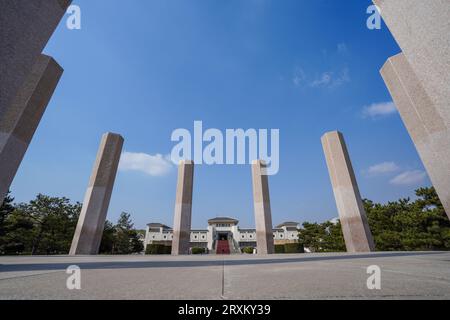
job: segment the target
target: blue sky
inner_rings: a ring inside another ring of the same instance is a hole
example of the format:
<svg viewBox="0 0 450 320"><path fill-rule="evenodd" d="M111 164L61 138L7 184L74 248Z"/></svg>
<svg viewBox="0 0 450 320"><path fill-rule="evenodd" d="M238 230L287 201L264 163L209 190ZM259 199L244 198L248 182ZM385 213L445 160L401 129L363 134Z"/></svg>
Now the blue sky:
<svg viewBox="0 0 450 320"><path fill-rule="evenodd" d="M130 212L138 228L149 222L162 222L172 226L177 168L166 163L163 156L169 154L174 144L170 139L172 131L178 128L193 130L194 120L202 120L204 127L217 129L250 128L280 129L280 172L269 178L274 225L283 221L322 221L338 216L320 140L325 132L338 129L344 133L363 197L383 202L413 195L416 187L430 185L416 151L392 103L379 71L386 59L400 51L385 24L380 31L366 28L368 0L335 1L331 0L229 0L225 1L149 0L108 1L94 0L75 0L82 13L82 30L68 30L63 21L45 50L61 64L65 71L12 186L12 192L17 202L33 199L37 193L68 197L76 202L83 199L101 135L109 130L125 137L124 152L144 153L144 170L119 170L107 218L115 222L121 211ZM207 218L223 215L239 218L241 227L254 226L250 167L246 166L196 166L192 227L205 227Z"/></svg>

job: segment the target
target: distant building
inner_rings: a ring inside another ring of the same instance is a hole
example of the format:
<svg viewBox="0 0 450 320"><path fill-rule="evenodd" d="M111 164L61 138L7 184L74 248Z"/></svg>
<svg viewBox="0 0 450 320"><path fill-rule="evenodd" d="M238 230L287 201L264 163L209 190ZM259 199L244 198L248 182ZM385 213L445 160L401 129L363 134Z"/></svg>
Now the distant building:
<svg viewBox="0 0 450 320"><path fill-rule="evenodd" d="M224 244L229 249L229 253L240 253L242 248L247 247L251 247L256 248L256 229L242 229L238 227L239 220L227 217L219 217L208 220L208 229L192 229L190 237L191 247L200 247L208 249L208 252L215 253L220 243ZM169 226L158 223L149 223L147 226L145 240L145 246L148 244L162 244L170 246L172 241L173 231ZM286 222L276 226L273 230L274 241L275 245L281 244L298 242L298 222Z"/></svg>

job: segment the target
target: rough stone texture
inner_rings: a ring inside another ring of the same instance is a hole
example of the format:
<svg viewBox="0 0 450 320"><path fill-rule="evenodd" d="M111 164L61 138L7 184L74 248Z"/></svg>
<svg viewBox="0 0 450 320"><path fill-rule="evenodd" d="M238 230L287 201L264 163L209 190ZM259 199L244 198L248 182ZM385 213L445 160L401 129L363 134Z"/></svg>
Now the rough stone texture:
<svg viewBox="0 0 450 320"><path fill-rule="evenodd" d="M380 7L383 18L398 43L420 82L436 110L441 116L447 128L450 128L450 13L450 4L448 0L435 0L431 1L417 0L374 0L373 2Z"/></svg>
<svg viewBox="0 0 450 320"><path fill-rule="evenodd" d="M450 218L450 130L445 126L445 121L435 106L419 80L404 54L398 54L388 60L381 70L381 73L407 129L414 143L447 214Z"/></svg>
<svg viewBox="0 0 450 320"><path fill-rule="evenodd" d="M190 238L192 207L193 188L194 168L194 162L189 160L181 161L179 165L176 198L174 216L172 250L172 255L184 255L189 253Z"/></svg>
<svg viewBox="0 0 450 320"><path fill-rule="evenodd" d="M102 138L100 146L87 190L85 196L82 209L80 215L70 250L70 255L94 255L98 253L103 231L108 208L114 184L121 153L124 140L120 135L112 133L105 133Z"/></svg>
<svg viewBox="0 0 450 320"><path fill-rule="evenodd" d="M346 246L348 252L368 252L374 250L374 243L365 212L356 180L343 135L340 132L334 131L325 134L322 138L322 143L328 167L336 203L339 214Z"/></svg>
<svg viewBox="0 0 450 320"><path fill-rule="evenodd" d="M11 103L18 91L23 85L30 71L59 23L71 1L72 0L16 0L12 1L6 0L0 0L0 7L0 101L0 118L5 109L9 107Z"/></svg>
<svg viewBox="0 0 450 320"><path fill-rule="evenodd" d="M55 89L63 72L63 70L53 58L45 55L40 55L15 98L9 106L3 109L0 118L0 204L2 203L18 169Z"/></svg>
<svg viewBox="0 0 450 320"><path fill-rule="evenodd" d="M254 207L256 231L257 249L257 253L262 255L265 254L270 254L274 253L274 247L272 219L270 201L268 180L268 176L266 173L266 165L264 161L260 160L252 161L252 177L253 193Z"/></svg>

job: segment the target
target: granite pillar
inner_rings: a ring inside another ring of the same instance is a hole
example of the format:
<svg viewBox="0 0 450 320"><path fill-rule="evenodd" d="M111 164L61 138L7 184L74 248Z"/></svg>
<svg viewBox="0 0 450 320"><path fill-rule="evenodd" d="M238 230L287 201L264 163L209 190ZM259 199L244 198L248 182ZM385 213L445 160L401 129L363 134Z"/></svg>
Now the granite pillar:
<svg viewBox="0 0 450 320"><path fill-rule="evenodd" d="M254 207L256 231L257 251L258 254L274 254L273 228L272 223L268 178L266 166L265 162L261 160L252 161L252 177L253 193Z"/></svg>
<svg viewBox="0 0 450 320"><path fill-rule="evenodd" d="M189 254L191 225L193 188L194 168L194 161L186 160L179 163L178 176L174 217L173 231L172 250L172 255L182 255Z"/></svg>
<svg viewBox="0 0 450 320"><path fill-rule="evenodd" d="M325 134L322 138L322 143L330 176L337 207L347 250L347 252L369 252L374 250L374 243L365 212L356 180L343 135L340 132L334 131Z"/></svg>
<svg viewBox="0 0 450 320"><path fill-rule="evenodd" d="M9 107L13 99L17 96L17 92L22 88L27 77L31 69L36 62L51 36L64 15L66 10L70 4L71 0L1 0L0 5L0 113L1 118L5 108Z"/></svg>
<svg viewBox="0 0 450 320"><path fill-rule="evenodd" d="M442 118L447 128L450 128L450 17L450 4L448 0L374 0L373 2L379 7L383 18L401 49L420 83L436 110Z"/></svg>
<svg viewBox="0 0 450 320"><path fill-rule="evenodd" d="M450 160L449 146L450 142L450 39L450 6L447 0L424 1L420 0L372 0L380 9L382 17L402 50L402 54L389 59L383 68L381 72L421 158L448 216L450 217L450 186L449 182Z"/></svg>
<svg viewBox="0 0 450 320"><path fill-rule="evenodd" d="M112 133L107 133L103 135L87 190L84 199L82 208L70 250L70 255L93 255L98 254L104 228L107 213L117 171L124 140L120 135Z"/></svg>
<svg viewBox="0 0 450 320"><path fill-rule="evenodd" d="M0 205L1 205L19 167L41 119L63 72L63 70L53 58L45 55L40 55L27 77L21 88L8 106L4 109L0 116Z"/></svg>
<svg viewBox="0 0 450 320"><path fill-rule="evenodd" d="M450 219L450 132L444 120L432 100L428 95L404 54L402 53L390 58L380 71L395 103L402 119L412 139L447 214Z"/></svg>

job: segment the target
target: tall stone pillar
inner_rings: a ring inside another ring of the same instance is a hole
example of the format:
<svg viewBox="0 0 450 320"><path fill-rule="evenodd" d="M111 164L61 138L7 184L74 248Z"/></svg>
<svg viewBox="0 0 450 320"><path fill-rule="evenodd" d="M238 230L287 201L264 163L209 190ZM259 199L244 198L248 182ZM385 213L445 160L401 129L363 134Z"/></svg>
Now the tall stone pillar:
<svg viewBox="0 0 450 320"><path fill-rule="evenodd" d="M62 74L63 70L53 58L45 55L40 55L22 86L10 104L4 109L0 116L0 206L11 184L43 115Z"/></svg>
<svg viewBox="0 0 450 320"><path fill-rule="evenodd" d="M373 251L375 247L361 198L359 190L343 135L340 132L334 131L325 134L322 138L322 143L328 167L332 185L346 246L348 252L368 252Z"/></svg>
<svg viewBox="0 0 450 320"><path fill-rule="evenodd" d="M266 170L266 163L261 160L256 160L252 162L252 177L253 193L254 207L256 231L257 249L257 254L274 254L274 248L273 231L271 210L268 180L268 176Z"/></svg>
<svg viewBox="0 0 450 320"><path fill-rule="evenodd" d="M450 5L448 0L434 0L430 1L418 0L372 0L380 9L383 18L415 73L419 81L448 128L450 128L450 26L449 20L450 14Z"/></svg>
<svg viewBox="0 0 450 320"><path fill-rule="evenodd" d="M449 171L450 155L449 151L450 137L450 69L450 30L450 6L447 0L424 1L420 0L372 0L379 7L384 20L402 50L403 54L390 58L383 68L381 72L421 158L448 216L450 217L450 192Z"/></svg>
<svg viewBox="0 0 450 320"><path fill-rule="evenodd" d="M447 214L450 219L450 133L449 128L445 125L445 121L429 96L403 53L402 53L388 59L388 60L381 70L381 73L395 103L405 125L412 139Z"/></svg>
<svg viewBox="0 0 450 320"><path fill-rule="evenodd" d="M9 106L19 90L23 87L25 81L32 68L66 11L72 0L1 0L0 5L0 113L1 118L4 111Z"/></svg>
<svg viewBox="0 0 450 320"><path fill-rule="evenodd" d="M88 187L85 196L82 208L70 250L70 255L94 255L98 253L104 228L105 221L114 184L121 153L124 140L120 135L112 133L105 133L102 138Z"/></svg>
<svg viewBox="0 0 450 320"><path fill-rule="evenodd" d="M192 210L193 187L194 169L194 161L186 160L179 163L178 175L176 199L174 217L172 248L172 255L182 255L189 254Z"/></svg>

